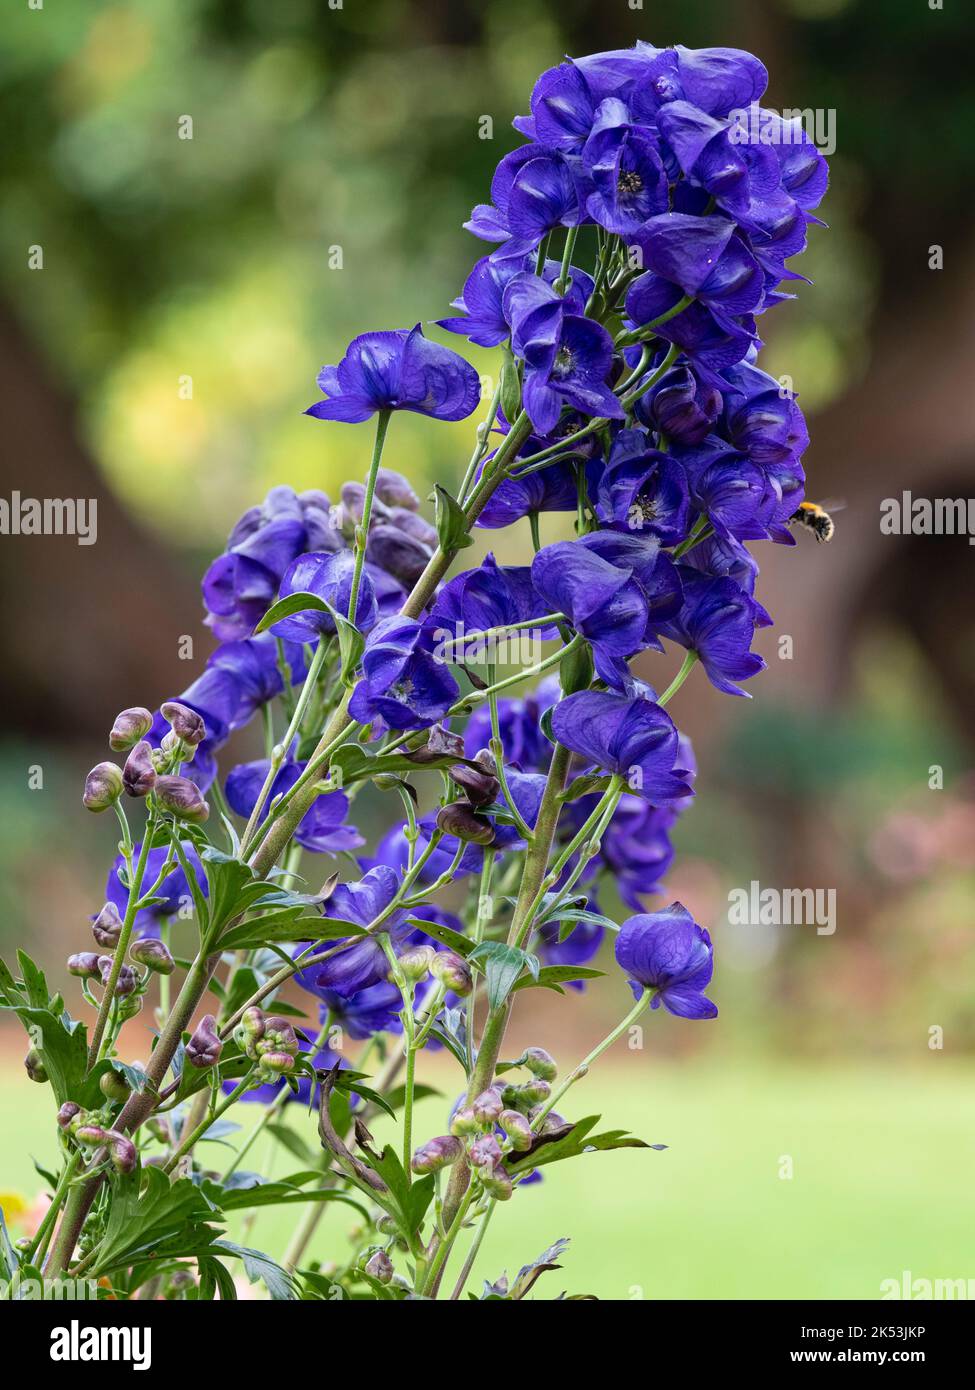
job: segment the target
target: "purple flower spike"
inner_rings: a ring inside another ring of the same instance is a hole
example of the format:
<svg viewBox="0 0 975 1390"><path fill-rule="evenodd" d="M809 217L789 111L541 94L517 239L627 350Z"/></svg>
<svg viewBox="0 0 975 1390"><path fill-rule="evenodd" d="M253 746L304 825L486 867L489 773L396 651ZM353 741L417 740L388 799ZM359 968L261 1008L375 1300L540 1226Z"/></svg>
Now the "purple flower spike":
<svg viewBox="0 0 975 1390"><path fill-rule="evenodd" d="M710 1019L717 1016L718 1009L703 993L711 979L713 971L713 948L709 934L694 922L690 914L678 901L660 912L634 915L625 922L616 940L615 951L617 962L628 976L635 996L648 989L656 991L651 1006L657 1008L661 1004L674 1015L692 1019Z"/></svg>

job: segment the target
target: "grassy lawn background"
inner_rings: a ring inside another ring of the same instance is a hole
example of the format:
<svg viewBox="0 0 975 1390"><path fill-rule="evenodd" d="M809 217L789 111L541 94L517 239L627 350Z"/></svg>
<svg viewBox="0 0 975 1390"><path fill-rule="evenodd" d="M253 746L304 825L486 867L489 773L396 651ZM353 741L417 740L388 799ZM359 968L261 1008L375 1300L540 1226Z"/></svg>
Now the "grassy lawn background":
<svg viewBox="0 0 975 1390"><path fill-rule="evenodd" d="M572 1118L595 1111L599 1095L608 1127L625 1126L649 1142L669 1144L667 1151L629 1151L589 1155L545 1170L545 1180L496 1210L475 1274L495 1278L506 1266L511 1274L562 1234L573 1237L561 1271L544 1276L538 1295L591 1292L605 1299L879 1297L881 1281L909 1269L915 1277L975 1278L975 1253L970 1216L970 1184L975 1158L970 1071L933 1054L925 1069L776 1069L693 1063L663 1065L628 1057L579 1084L564 1111ZM51 1164L49 1092L9 1073L0 1084L0 1190L33 1194L39 1186L29 1154ZM347 1257L354 1212L336 1207L325 1213L312 1253L323 1259ZM302 1207L262 1211L248 1242L278 1256ZM418 1132L425 1136L439 1127L446 1102L431 1097L418 1106ZM216 1167L230 1151L211 1144L204 1152ZM278 1154L277 1175L296 1169L296 1161ZM314 1122L291 1111L313 1144ZM246 1162L260 1163L264 1141L260 1139ZM791 1157L794 1177L779 1177L784 1158ZM393 1127L376 1123L376 1139L387 1137ZM455 1075L443 1073L444 1088L455 1085Z"/></svg>

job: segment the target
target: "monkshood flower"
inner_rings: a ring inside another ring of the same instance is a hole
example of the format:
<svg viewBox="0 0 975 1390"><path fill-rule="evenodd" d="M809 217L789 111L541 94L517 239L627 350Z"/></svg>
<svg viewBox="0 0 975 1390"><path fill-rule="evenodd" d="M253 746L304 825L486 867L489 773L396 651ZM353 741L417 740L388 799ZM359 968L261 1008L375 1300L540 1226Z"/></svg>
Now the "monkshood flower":
<svg viewBox="0 0 975 1390"><path fill-rule="evenodd" d="M773 150L767 144L743 142L740 131L732 121L717 120L687 101L675 101L662 108L658 114L658 129L675 155L682 172L691 182L700 186L733 218L737 219L747 213L754 200L773 193L779 188L781 177L779 163Z"/></svg>
<svg viewBox="0 0 975 1390"><path fill-rule="evenodd" d="M612 338L599 323L568 311L566 302L538 277L524 275L513 278L504 292L505 306L513 325L512 344L515 352L526 360L522 403L535 429L544 435L555 428L564 405L611 420L623 418L624 410L606 382L614 361Z"/></svg>
<svg viewBox="0 0 975 1390"><path fill-rule="evenodd" d="M644 423L662 432L670 439L689 445L700 444L712 430L722 411L723 398L715 376L690 363L678 363L663 376L655 387L636 401L636 415Z"/></svg>
<svg viewBox="0 0 975 1390"><path fill-rule="evenodd" d="M784 391L780 382L749 362L742 362L729 368L722 374L727 383L725 390L725 431L730 442L757 465L769 465L793 460L802 454L810 440L804 417L790 392Z"/></svg>
<svg viewBox="0 0 975 1390"><path fill-rule="evenodd" d="M731 579L710 577L683 565L679 567L684 591L682 607L677 617L661 625L661 633L697 655L711 683L723 693L750 697L736 684L755 675L767 665L764 659L750 650L755 628L770 625L771 619L765 609Z"/></svg>
<svg viewBox="0 0 975 1390"><path fill-rule="evenodd" d="M285 685L278 661L278 648L273 634L266 632L253 637L220 644L207 659L207 668L227 673L232 679L236 702L231 709L228 687L221 687L219 712L224 716L231 730L246 724L257 710L281 694ZM292 685L300 685L306 676L307 662L303 647L296 643L284 642L284 660ZM210 729L213 725L211 701L198 698L192 707L197 708ZM179 697L184 703L190 703L185 694Z"/></svg>
<svg viewBox="0 0 975 1390"><path fill-rule="evenodd" d="M533 584L534 570L526 566L499 566L493 554L489 554L479 567L462 573L444 585L437 597L425 626L426 632L438 647L438 656L463 662L464 644L449 645L455 637L529 622L559 609L545 606L545 597ZM537 638L544 639L555 635L554 625L548 624L530 630Z"/></svg>
<svg viewBox="0 0 975 1390"><path fill-rule="evenodd" d="M703 444L694 448L675 447L674 453L684 471L694 506L706 515L719 538L740 540L766 538L782 499L780 492L766 472L752 465L745 456L713 435Z"/></svg>
<svg viewBox="0 0 975 1390"><path fill-rule="evenodd" d="M174 917L177 913L190 914L193 910L193 900L189 883L182 867L177 865L163 880L156 890L153 902L139 910L135 915L134 928L139 936L159 937L162 920ZM113 862L106 885L106 899L124 916L128 905L129 891L122 881L120 874L125 862L120 853ZM167 846L149 849L143 882L146 886L154 884L170 853ZM183 841L182 848L187 861L193 870L199 887L204 896L208 896L208 887L205 874L194 845L188 841ZM137 858L142 845L136 844L133 851Z"/></svg>
<svg viewBox="0 0 975 1390"><path fill-rule="evenodd" d="M462 843L453 834L443 834L434 849L425 860L418 879L419 884L426 886L436 881L441 875L450 874L455 881L481 872L484 851L478 843ZM407 867L409 848L403 823L395 826L380 839L376 849L376 857L382 865L392 866L399 874ZM421 817L418 821L419 833L416 844L416 857L425 856L433 833L438 829L436 813ZM414 915L421 916L432 909L418 909Z"/></svg>
<svg viewBox="0 0 975 1390"><path fill-rule="evenodd" d="M380 941L374 936L351 938L348 946L325 961L296 972L295 979L298 984L314 993L326 988L348 997L388 979L389 963ZM323 916L368 927L390 906L397 892L400 880L397 872L385 864L376 864L365 872L359 880L338 884L323 906ZM403 910L395 910L383 923L396 951L402 950L412 933ZM311 953L320 952L326 943L319 943Z"/></svg>
<svg viewBox="0 0 975 1390"><path fill-rule="evenodd" d="M668 209L668 183L655 138L646 128L632 125L626 105L617 99L608 99L599 106L593 127L582 154L583 166L593 183L595 191L587 198L586 208L593 220L609 231L622 235L635 232L650 218Z"/></svg>
<svg viewBox="0 0 975 1390"><path fill-rule="evenodd" d="M305 413L319 419L355 423L364 421L378 411L405 410L446 421L463 420L473 412L480 398L480 380L473 368L453 351L425 339L419 323L411 330L369 332L354 339L338 366L324 366L317 381L327 399L312 405Z"/></svg>
<svg viewBox="0 0 975 1390"><path fill-rule="evenodd" d="M356 827L344 824L349 808L348 797L341 791L320 794L300 822L294 836L295 842L311 852L336 854L352 851L366 843ZM227 775L225 787L227 801L234 812L247 819L254 809L271 767L270 760L262 759L235 766ZM288 757L275 777L260 822L266 818L274 799L286 793L304 772L305 764Z"/></svg>
<svg viewBox="0 0 975 1390"><path fill-rule="evenodd" d="M383 620L369 633L362 659L364 677L355 688L349 707L350 716L366 725L380 718L388 728L414 730L429 727L444 716L460 695L460 688L444 661L431 653L425 625L409 617L395 616Z"/></svg>
<svg viewBox="0 0 975 1390"><path fill-rule="evenodd" d="M555 542L539 550L532 563L532 579L538 592L551 606L550 610L564 613L575 630L585 636L591 645L596 669L601 678L616 688L623 688L627 678L625 660L642 647L650 616L643 591L627 569L619 568L579 542Z"/></svg>
<svg viewBox="0 0 975 1390"><path fill-rule="evenodd" d="M491 184L492 204L475 206L465 228L481 239L502 243L494 254L495 259L522 258L536 247L549 232L560 226L577 226L585 216L575 171L561 153L542 145L530 144L513 151L500 161Z"/></svg>
<svg viewBox="0 0 975 1390"><path fill-rule="evenodd" d="M682 348L689 357L716 371L742 360L756 339L748 317L762 306L766 287L762 270L731 222L719 216L694 216L673 211L651 219L633 238L641 251L647 272L633 283L626 296L626 313L636 325L650 324L673 310L685 296L695 301L656 327L657 334Z"/></svg>
<svg viewBox="0 0 975 1390"><path fill-rule="evenodd" d="M591 490L596 516L602 524L616 529L647 533L666 545L676 544L685 539L689 528L689 499L686 475L682 466L670 456L651 447L649 436L642 430L621 430L614 442L606 467Z"/></svg>
<svg viewBox="0 0 975 1390"><path fill-rule="evenodd" d="M683 558L682 564L712 576L732 579L749 595L753 595L759 567L754 558L741 542L711 536L696 544Z"/></svg>
<svg viewBox="0 0 975 1390"><path fill-rule="evenodd" d="M283 1076L278 1080L264 1082L245 1091L239 1099L247 1102L269 1105L285 1090L284 1104L298 1103L306 1107L318 1102L319 1086L307 1073L301 1073L295 1077L296 1086L295 1090ZM316 1051L311 1059L316 1070L327 1071L335 1067L348 1068L349 1061L331 1048L326 1046ZM311 1053L311 1044L301 1037L298 1044L300 1053ZM237 1083L226 1080L221 1087L225 1093L231 1092Z"/></svg>
<svg viewBox="0 0 975 1390"><path fill-rule="evenodd" d="M465 335L473 342L486 347L495 346L507 340L511 332L511 322L505 307L504 292L512 280L532 268L529 256L499 260L492 257L484 257L476 263L466 281L462 295L451 303L463 316L439 320L438 325L449 331ZM571 266L571 284L564 298L569 312L582 314L594 287L593 279L579 267ZM548 259L543 265L541 279L551 286L561 275L561 262Z"/></svg>
<svg viewBox="0 0 975 1390"><path fill-rule="evenodd" d="M626 779L628 790L659 806L693 796L689 771L680 765L680 743L678 731L666 711L646 697L630 698L609 692L585 691L568 696L555 706L552 715L552 732L557 741L578 754L589 764Z"/></svg>
<svg viewBox="0 0 975 1390"><path fill-rule="evenodd" d="M533 693L520 698L501 698L498 702L499 728L506 766L522 771L545 770L550 762L552 745L540 730L540 717L560 696L558 677L543 680ZM481 705L471 714L464 732L465 755L472 758L480 751L489 747L492 735L490 711Z"/></svg>
<svg viewBox="0 0 975 1390"><path fill-rule="evenodd" d="M353 1040L362 1041L382 1032L399 1033L402 1027L398 1016L403 1006L400 990L394 982L386 980L360 990L351 996L345 996L332 989L317 987L313 992L321 999L333 1026L340 1028Z"/></svg>
<svg viewBox="0 0 975 1390"><path fill-rule="evenodd" d="M655 537L638 533L633 534L612 530L600 530L581 537L577 543L619 569L629 571L631 579L639 586L647 611L647 621L640 646L662 651L659 635L660 624L679 613L682 599L682 586L677 567Z"/></svg>
<svg viewBox="0 0 975 1390"><path fill-rule="evenodd" d="M284 598L294 593L309 592L324 600L341 615L348 615L355 564L352 552L344 551L336 553L313 552L301 555L287 570L280 581L280 597ZM270 631L276 636L296 642L316 642L321 635L330 636L336 632L336 624L331 612L310 609L296 613L273 624ZM375 572L367 563L363 568L354 617L355 624L362 631L366 631L376 623L379 615L379 604L373 578Z"/></svg>
<svg viewBox="0 0 975 1390"><path fill-rule="evenodd" d="M204 603L208 611L207 622L221 640L248 637L276 597L280 579L293 560L313 542L334 533L328 521L328 499L321 493L306 494L304 502L291 488L274 488L261 507L246 512L228 537L227 550L209 566L202 583Z"/></svg>
<svg viewBox="0 0 975 1390"><path fill-rule="evenodd" d="M636 911L643 909L643 897L661 892L661 882L673 863L674 850L669 833L677 817L674 809L653 807L639 797L628 794L622 798L600 840L599 866L605 869L624 902ZM590 799L585 797L580 805L580 813Z"/></svg>
<svg viewBox="0 0 975 1390"><path fill-rule="evenodd" d="M671 1014L692 1019L710 1019L717 1016L717 1007L703 994L713 975L713 948L708 932L695 923L689 912L678 901L656 913L634 915L623 924L615 943L616 960L627 976L636 998L645 990L655 990L650 1007L657 1008L662 1004Z"/></svg>

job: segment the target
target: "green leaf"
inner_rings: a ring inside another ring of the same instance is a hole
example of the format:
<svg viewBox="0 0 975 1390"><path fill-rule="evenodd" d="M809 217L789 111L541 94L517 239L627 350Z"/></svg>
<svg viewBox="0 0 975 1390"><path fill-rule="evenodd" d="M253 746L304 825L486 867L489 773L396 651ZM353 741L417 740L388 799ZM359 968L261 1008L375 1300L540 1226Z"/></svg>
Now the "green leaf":
<svg viewBox="0 0 975 1390"><path fill-rule="evenodd" d="M405 1085L401 1084L387 1093L386 1098L388 1105L392 1111L399 1109L404 1103L406 1091ZM442 1092L428 1085L421 1083L414 1083L414 1102L427 1098L441 1096Z"/></svg>
<svg viewBox="0 0 975 1390"><path fill-rule="evenodd" d="M588 643L583 643L568 652L563 658L559 666L560 683L564 696L588 689L593 680L594 668L591 649Z"/></svg>
<svg viewBox="0 0 975 1390"><path fill-rule="evenodd" d="M133 1264L138 1256L165 1246L167 1253L190 1253L213 1244L215 1230L201 1223L214 1214L212 1206L199 1187L186 1177L173 1182L157 1168L150 1167L113 1182L112 1199L109 1205L106 1227L95 1268L100 1275L121 1266Z"/></svg>
<svg viewBox="0 0 975 1390"><path fill-rule="evenodd" d="M297 613L311 610L321 612L331 611L331 605L313 593L301 591L291 594L279 600L267 611L254 630L254 635L261 633L280 621Z"/></svg>
<svg viewBox="0 0 975 1390"><path fill-rule="evenodd" d="M345 1191L334 1187L325 1188L318 1186L306 1191L302 1185L313 1180L320 1184L324 1175L320 1168L300 1172L282 1180L255 1183L251 1186L227 1189L214 1182L205 1182L202 1187L206 1195L224 1212L267 1206L306 1203L340 1202L355 1208L368 1223L370 1219L369 1211Z"/></svg>
<svg viewBox="0 0 975 1390"><path fill-rule="evenodd" d="M473 544L465 511L453 496L438 483L434 488L435 508L435 523L441 548L445 554L450 554Z"/></svg>
<svg viewBox="0 0 975 1390"><path fill-rule="evenodd" d="M595 1115L583 1119L552 1135L540 1135L529 1152L510 1155L506 1164L507 1170L512 1176L523 1174L535 1168L593 1151L605 1151L621 1148L650 1148L645 1142L627 1134L625 1130L613 1130L594 1135L590 1133L601 1117Z"/></svg>
<svg viewBox="0 0 975 1390"><path fill-rule="evenodd" d="M470 962L486 961L485 971L489 1006L493 1009L499 1007L508 996L524 970L528 970L534 980L538 978L540 969L538 959L519 948L497 941L487 941L479 944L469 954Z"/></svg>
<svg viewBox="0 0 975 1390"><path fill-rule="evenodd" d="M251 1283L264 1282L273 1301L292 1301L298 1299L298 1286L293 1276L283 1269L263 1252L248 1247L240 1246L226 1239L220 1239L214 1242L214 1248L224 1251L241 1259L248 1279Z"/></svg>
<svg viewBox="0 0 975 1390"><path fill-rule="evenodd" d="M32 1006L45 1008L49 1006L50 997L45 976L43 972L25 951L17 949L17 959L22 971L23 985L28 1001Z"/></svg>
<svg viewBox="0 0 975 1390"><path fill-rule="evenodd" d="M17 1006L0 1006L0 1011L12 1011L16 1013L40 1054L58 1104L71 1100L86 1108L99 1106L104 1100L98 1086L97 1073L88 1074L87 1062L88 1054L87 1030L80 1021L72 1020L66 1013L54 1014L49 1007L33 1007L24 1004Z"/></svg>
<svg viewBox="0 0 975 1390"><path fill-rule="evenodd" d="M603 976L605 972L596 969L565 965L543 967L539 970L537 979L527 976L517 980L513 987L515 991L528 988L539 987L554 989L561 993L561 985L571 981L592 979Z"/></svg>
<svg viewBox="0 0 975 1390"><path fill-rule="evenodd" d="M320 1153L312 1148L300 1134L288 1125L282 1123L273 1122L266 1124L267 1131L275 1137L282 1146L286 1149L299 1161L313 1168L319 1161Z"/></svg>
<svg viewBox="0 0 975 1390"><path fill-rule="evenodd" d="M446 926L417 917L408 918L409 924L420 929L429 935L449 946L458 954L465 957L469 955L474 948L474 943L467 937Z"/></svg>
<svg viewBox="0 0 975 1390"><path fill-rule="evenodd" d="M299 910L270 914L249 920L229 929L220 938L219 949L225 951L256 948L274 942L290 943L335 940L364 934L365 929L359 925L335 919L324 919L317 915L301 914Z"/></svg>

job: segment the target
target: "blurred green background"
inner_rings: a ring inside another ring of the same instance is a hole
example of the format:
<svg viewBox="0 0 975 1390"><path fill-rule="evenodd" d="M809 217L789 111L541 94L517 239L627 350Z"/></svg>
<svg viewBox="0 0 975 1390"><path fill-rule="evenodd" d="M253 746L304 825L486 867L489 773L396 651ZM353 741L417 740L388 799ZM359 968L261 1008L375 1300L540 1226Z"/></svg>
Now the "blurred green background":
<svg viewBox="0 0 975 1390"><path fill-rule="evenodd" d="M66 952L82 948L114 845L80 808L80 782L122 705L155 704L189 682L209 651L196 584L238 514L277 482L335 491L367 466L369 432L307 419L317 373L357 332L441 318L483 246L460 229L501 155L520 142L509 120L526 109L534 77L561 57L646 41L750 47L771 69L768 104L835 112L832 185L801 268L816 283L764 321L767 370L792 376L810 421L809 496L843 501L832 547L760 548L760 595L777 622L758 642L771 667L738 702L691 680L675 702L675 718L696 739L700 795L678 830L678 860L666 886L715 934L720 1021L708 1027L653 1015L642 1053L615 1049L585 1088L608 1116L668 1150L596 1156L562 1168L495 1221L478 1267L493 1278L564 1234L578 1235L559 1286L612 1298L877 1296L883 1277L975 1277L970 1227L975 855L975 613L965 538L880 536L878 506L887 495L967 496L973 492L973 215L975 99L967 71L975 25L958 4L937 11L916 0L658 0L644 9L578 0L348 0L336 10L319 0L133 0L68 7L49 2L8 14L0 63L0 379L5 415L2 493L99 498L99 544L1 538L0 954L26 941L57 978ZM47 1096L20 1071L21 1037L0 1030L0 1190L11 1213L39 1188L29 1157L52 1158ZM523 1007L513 1042L551 1042L568 1066L626 1006L618 975L580 996ZM837 890L838 931L729 926L727 892L751 883ZM397 417L386 459L426 492L435 480L456 484L470 450L471 427ZM504 559L524 557L528 533L490 537ZM494 353L467 352L486 377L498 370ZM190 667L176 665L184 636L196 642ZM657 682L673 673L655 656L645 673ZM273 1249L273 1218L257 1228Z"/></svg>

